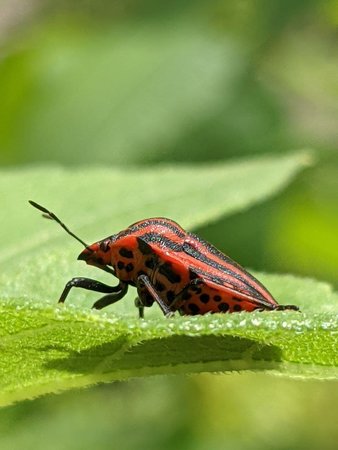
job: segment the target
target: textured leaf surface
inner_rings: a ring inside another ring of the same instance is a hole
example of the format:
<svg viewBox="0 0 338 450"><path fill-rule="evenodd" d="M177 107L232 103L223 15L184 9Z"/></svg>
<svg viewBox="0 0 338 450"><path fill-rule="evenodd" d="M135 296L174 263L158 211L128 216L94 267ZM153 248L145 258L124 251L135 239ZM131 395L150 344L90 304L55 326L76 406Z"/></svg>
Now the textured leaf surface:
<svg viewBox="0 0 338 450"><path fill-rule="evenodd" d="M1 342L2 404L52 391L138 376L168 373L186 373L209 371L255 370L290 376L332 379L338 376L337 334L338 330L337 309L338 297L327 284L286 276L261 276L259 276L275 292L284 292L284 298L301 306L303 313L287 312L244 313L228 315L212 315L196 317L177 317L167 320L162 317L154 317L143 321L110 312L97 312L69 306L64 308L47 307L40 303L27 302L20 306L14 301L3 301L1 311ZM319 297L322 303L318 305Z"/></svg>
<svg viewBox="0 0 338 450"><path fill-rule="evenodd" d="M91 242L118 231L136 220L155 215L170 216L187 228L248 207L280 190L308 160L306 153L282 157L253 160L230 164L196 168L159 168L155 170L135 170L83 169L69 172L59 168L38 168L2 172L0 180L1 195L2 251L0 257L1 312L0 317L1 349L1 404L73 387L149 374L233 370L267 370L275 373L302 377L335 378L336 374L337 297L326 284L282 276L259 276L282 303L296 303L304 313L285 312L221 315L198 317L164 319L155 307L147 311L147 320L138 321L132 303L135 292L131 292L127 298L105 311L93 312L88 308L96 298L92 293L78 290L71 293L66 308L55 307L55 302L65 282L74 275L88 275L110 283L112 277L74 261L79 248L56 224L41 220L36 212L25 202L31 198L53 209L82 238Z"/></svg>

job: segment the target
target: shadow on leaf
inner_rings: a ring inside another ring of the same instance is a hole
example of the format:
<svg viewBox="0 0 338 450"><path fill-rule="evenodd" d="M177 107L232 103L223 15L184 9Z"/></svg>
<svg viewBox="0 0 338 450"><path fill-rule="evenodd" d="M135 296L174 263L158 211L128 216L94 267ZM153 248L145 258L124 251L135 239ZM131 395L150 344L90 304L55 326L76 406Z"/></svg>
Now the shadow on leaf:
<svg viewBox="0 0 338 450"><path fill-rule="evenodd" d="M212 371L239 370L262 370L275 368L281 360L281 351L277 346L263 344L259 342L245 338L230 336L203 336L199 337L179 336L174 336L163 339L158 338L144 341L139 344L129 346L127 339L122 338L102 345L78 352L70 352L67 358L55 359L46 363L46 368L86 375L113 374L112 378L120 378L150 374L163 373L182 373Z"/></svg>

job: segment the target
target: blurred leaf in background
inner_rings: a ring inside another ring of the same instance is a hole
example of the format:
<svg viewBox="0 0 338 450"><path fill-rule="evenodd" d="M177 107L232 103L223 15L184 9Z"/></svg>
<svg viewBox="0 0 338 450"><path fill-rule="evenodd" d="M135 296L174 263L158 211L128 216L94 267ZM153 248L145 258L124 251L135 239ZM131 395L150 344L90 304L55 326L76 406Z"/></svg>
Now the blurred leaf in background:
<svg viewBox="0 0 338 450"><path fill-rule="evenodd" d="M2 449L55 450L62 448L76 450L85 450L95 448L132 450L136 449L221 450L227 449L236 450L281 450L294 449L301 450L316 449L335 450L338 436L337 427L337 389L334 383L292 381L255 374L246 374L241 376L207 375L192 376L185 378L175 376L151 378L97 387L91 390L69 393L58 396L41 398L32 402L25 402L0 410L0 444Z"/></svg>
<svg viewBox="0 0 338 450"><path fill-rule="evenodd" d="M19 9L20 1L4 3L13 22L26 12L28 17L26 23L21 16L21 25L3 37L4 55L0 69L1 159L4 163L50 160L76 164L86 162L119 163L173 160L208 160L249 153L281 151L291 146L319 144L323 149L336 146L338 110L336 101L338 72L337 48L335 44L334 2L265 0L237 2L233 1L173 1L169 9L163 2L146 1L110 2L33 2L34 7Z"/></svg>

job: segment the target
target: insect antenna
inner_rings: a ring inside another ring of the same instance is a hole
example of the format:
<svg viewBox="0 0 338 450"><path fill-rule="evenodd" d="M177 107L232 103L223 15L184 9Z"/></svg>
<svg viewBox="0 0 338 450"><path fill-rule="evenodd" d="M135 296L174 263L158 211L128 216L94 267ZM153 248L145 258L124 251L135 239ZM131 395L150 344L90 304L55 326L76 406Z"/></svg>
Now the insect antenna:
<svg viewBox="0 0 338 450"><path fill-rule="evenodd" d="M72 232L68 229L68 228L54 213L49 211L44 207L40 205L33 201L29 200L29 203L34 207L39 210L43 213L43 217L56 221L64 230L78 241L85 247L89 249L89 246L82 240Z"/></svg>

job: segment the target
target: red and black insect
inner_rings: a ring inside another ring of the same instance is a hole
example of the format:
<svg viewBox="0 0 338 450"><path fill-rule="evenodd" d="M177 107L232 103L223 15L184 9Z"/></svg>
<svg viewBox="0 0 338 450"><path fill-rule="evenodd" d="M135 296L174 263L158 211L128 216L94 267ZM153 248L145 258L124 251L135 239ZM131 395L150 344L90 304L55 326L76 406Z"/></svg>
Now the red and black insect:
<svg viewBox="0 0 338 450"><path fill-rule="evenodd" d="M138 297L136 302L139 312L139 317L143 317L144 307L151 307L155 301L167 317L176 311L183 315L191 315L221 312L232 312L262 310L299 310L295 305L279 305L266 288L255 278L234 261L207 242L196 235L185 231L174 221L164 218L151 218L137 222L120 232L92 244L88 245L74 234L51 212L31 200L33 206L43 212L45 217L55 220L71 235L86 247L77 258L112 274L120 280L117 286L109 286L93 279L78 277L74 278L67 283L58 302L63 303L72 287L78 287L107 294L94 303L93 308L101 309L122 299L127 292L129 285L137 287Z"/></svg>

